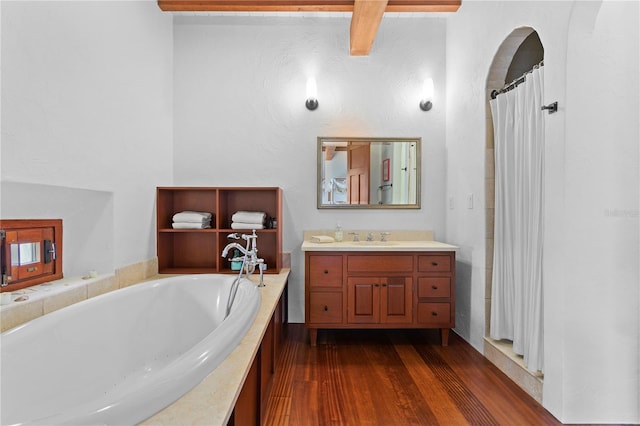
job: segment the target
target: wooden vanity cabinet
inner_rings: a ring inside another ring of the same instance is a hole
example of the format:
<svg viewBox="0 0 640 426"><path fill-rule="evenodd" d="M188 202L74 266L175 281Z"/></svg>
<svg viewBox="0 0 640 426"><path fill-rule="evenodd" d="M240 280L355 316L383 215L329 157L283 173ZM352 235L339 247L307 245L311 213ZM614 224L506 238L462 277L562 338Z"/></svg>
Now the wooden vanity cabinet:
<svg viewBox="0 0 640 426"><path fill-rule="evenodd" d="M448 344L449 329L455 326L455 252L423 252L419 253L389 252L320 252L306 251L305 256L305 324L309 331L311 344L317 345L317 329L348 328L440 328L443 347Z"/></svg>

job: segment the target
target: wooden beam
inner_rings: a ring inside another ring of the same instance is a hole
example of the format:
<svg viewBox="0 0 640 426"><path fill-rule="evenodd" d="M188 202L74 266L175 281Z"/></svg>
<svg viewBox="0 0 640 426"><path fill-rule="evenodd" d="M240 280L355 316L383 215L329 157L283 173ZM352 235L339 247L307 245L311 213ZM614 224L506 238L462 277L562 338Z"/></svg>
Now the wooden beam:
<svg viewBox="0 0 640 426"><path fill-rule="evenodd" d="M352 12L354 8L354 0L158 0L158 4L161 10L166 11L209 11L232 12ZM461 6L461 0L388 0L387 12L454 12Z"/></svg>
<svg viewBox="0 0 640 426"><path fill-rule="evenodd" d="M458 10L461 5L461 0L389 0L386 12L454 12Z"/></svg>
<svg viewBox="0 0 640 426"><path fill-rule="evenodd" d="M354 56L365 56L369 54L376 36L380 23L385 12L455 12L460 6L462 0L158 0L158 5L163 11L218 12L352 12L352 18L350 30L350 54Z"/></svg>
<svg viewBox="0 0 640 426"><path fill-rule="evenodd" d="M158 0L158 4L161 9L165 11L210 11L233 12L303 12L307 11L314 12L338 12L336 11L348 12L352 10L353 4L353 0L249 0Z"/></svg>
<svg viewBox="0 0 640 426"><path fill-rule="evenodd" d="M365 56L369 54L377 33L378 29L387 6L388 0L355 0L350 30L350 54L353 56Z"/></svg>
<svg viewBox="0 0 640 426"><path fill-rule="evenodd" d="M331 161L334 156L336 151L336 147L334 146L327 146L326 148L322 148L325 150L325 161Z"/></svg>

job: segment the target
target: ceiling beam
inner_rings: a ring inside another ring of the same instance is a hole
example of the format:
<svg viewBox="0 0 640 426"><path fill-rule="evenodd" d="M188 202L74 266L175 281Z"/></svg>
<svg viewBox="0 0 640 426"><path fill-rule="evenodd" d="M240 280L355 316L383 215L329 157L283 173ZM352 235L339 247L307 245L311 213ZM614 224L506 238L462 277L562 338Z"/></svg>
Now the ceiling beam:
<svg viewBox="0 0 640 426"><path fill-rule="evenodd" d="M354 8L354 0L158 0L158 4L161 10L166 11L208 11L231 12L352 12ZM460 6L462 0L389 0L385 12L455 12Z"/></svg>
<svg viewBox="0 0 640 426"><path fill-rule="evenodd" d="M353 56L365 56L369 54L374 41L388 2L388 0L355 0L354 4L350 30L350 54Z"/></svg>
<svg viewBox="0 0 640 426"><path fill-rule="evenodd" d="M385 12L455 12L460 6L462 0L157 0L160 9L164 11L187 12L352 12L352 17L350 31L350 54L354 56L365 56L369 54L383 16Z"/></svg>

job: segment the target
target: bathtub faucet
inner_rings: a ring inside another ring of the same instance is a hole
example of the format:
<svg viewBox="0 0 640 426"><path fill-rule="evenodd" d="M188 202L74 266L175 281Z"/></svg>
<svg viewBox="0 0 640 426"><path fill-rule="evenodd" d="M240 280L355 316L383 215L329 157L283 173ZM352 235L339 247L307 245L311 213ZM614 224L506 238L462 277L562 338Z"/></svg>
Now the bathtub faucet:
<svg viewBox="0 0 640 426"><path fill-rule="evenodd" d="M222 257L226 258L230 249L238 249L243 255L229 259L233 262L242 262L237 278L233 282L230 290L226 308L225 318L229 316L243 272L244 272L246 277L255 271L257 265L260 273L260 281L257 287L264 287L263 272L267 266L262 259L257 257L258 250L256 244L257 237L256 230L253 230L252 235L235 233L228 235L228 239L234 239L236 240L243 239L247 242L245 247L235 242L228 243L222 251Z"/></svg>
<svg viewBox="0 0 640 426"><path fill-rule="evenodd" d="M242 254L242 256L231 258L232 263L241 261L242 263L238 277L240 279L244 270L246 276L252 274L258 266L260 277L259 287L264 287L263 273L267 266L264 262L264 259L258 257L257 255L258 251L256 242L257 238L256 230L252 230L252 234L241 234L235 233L229 234L227 238L237 240L242 239L246 241L246 246L244 247L236 242L229 243L222 251L222 257L226 258L230 249L238 249Z"/></svg>

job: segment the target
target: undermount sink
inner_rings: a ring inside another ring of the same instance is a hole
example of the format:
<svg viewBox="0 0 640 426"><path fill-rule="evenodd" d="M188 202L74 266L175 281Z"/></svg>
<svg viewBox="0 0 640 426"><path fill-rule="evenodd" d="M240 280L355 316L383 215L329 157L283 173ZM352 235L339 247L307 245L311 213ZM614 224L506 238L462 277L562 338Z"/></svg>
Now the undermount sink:
<svg viewBox="0 0 640 426"><path fill-rule="evenodd" d="M352 244L360 245L373 246L389 246L398 244L398 242L394 241L353 241Z"/></svg>

